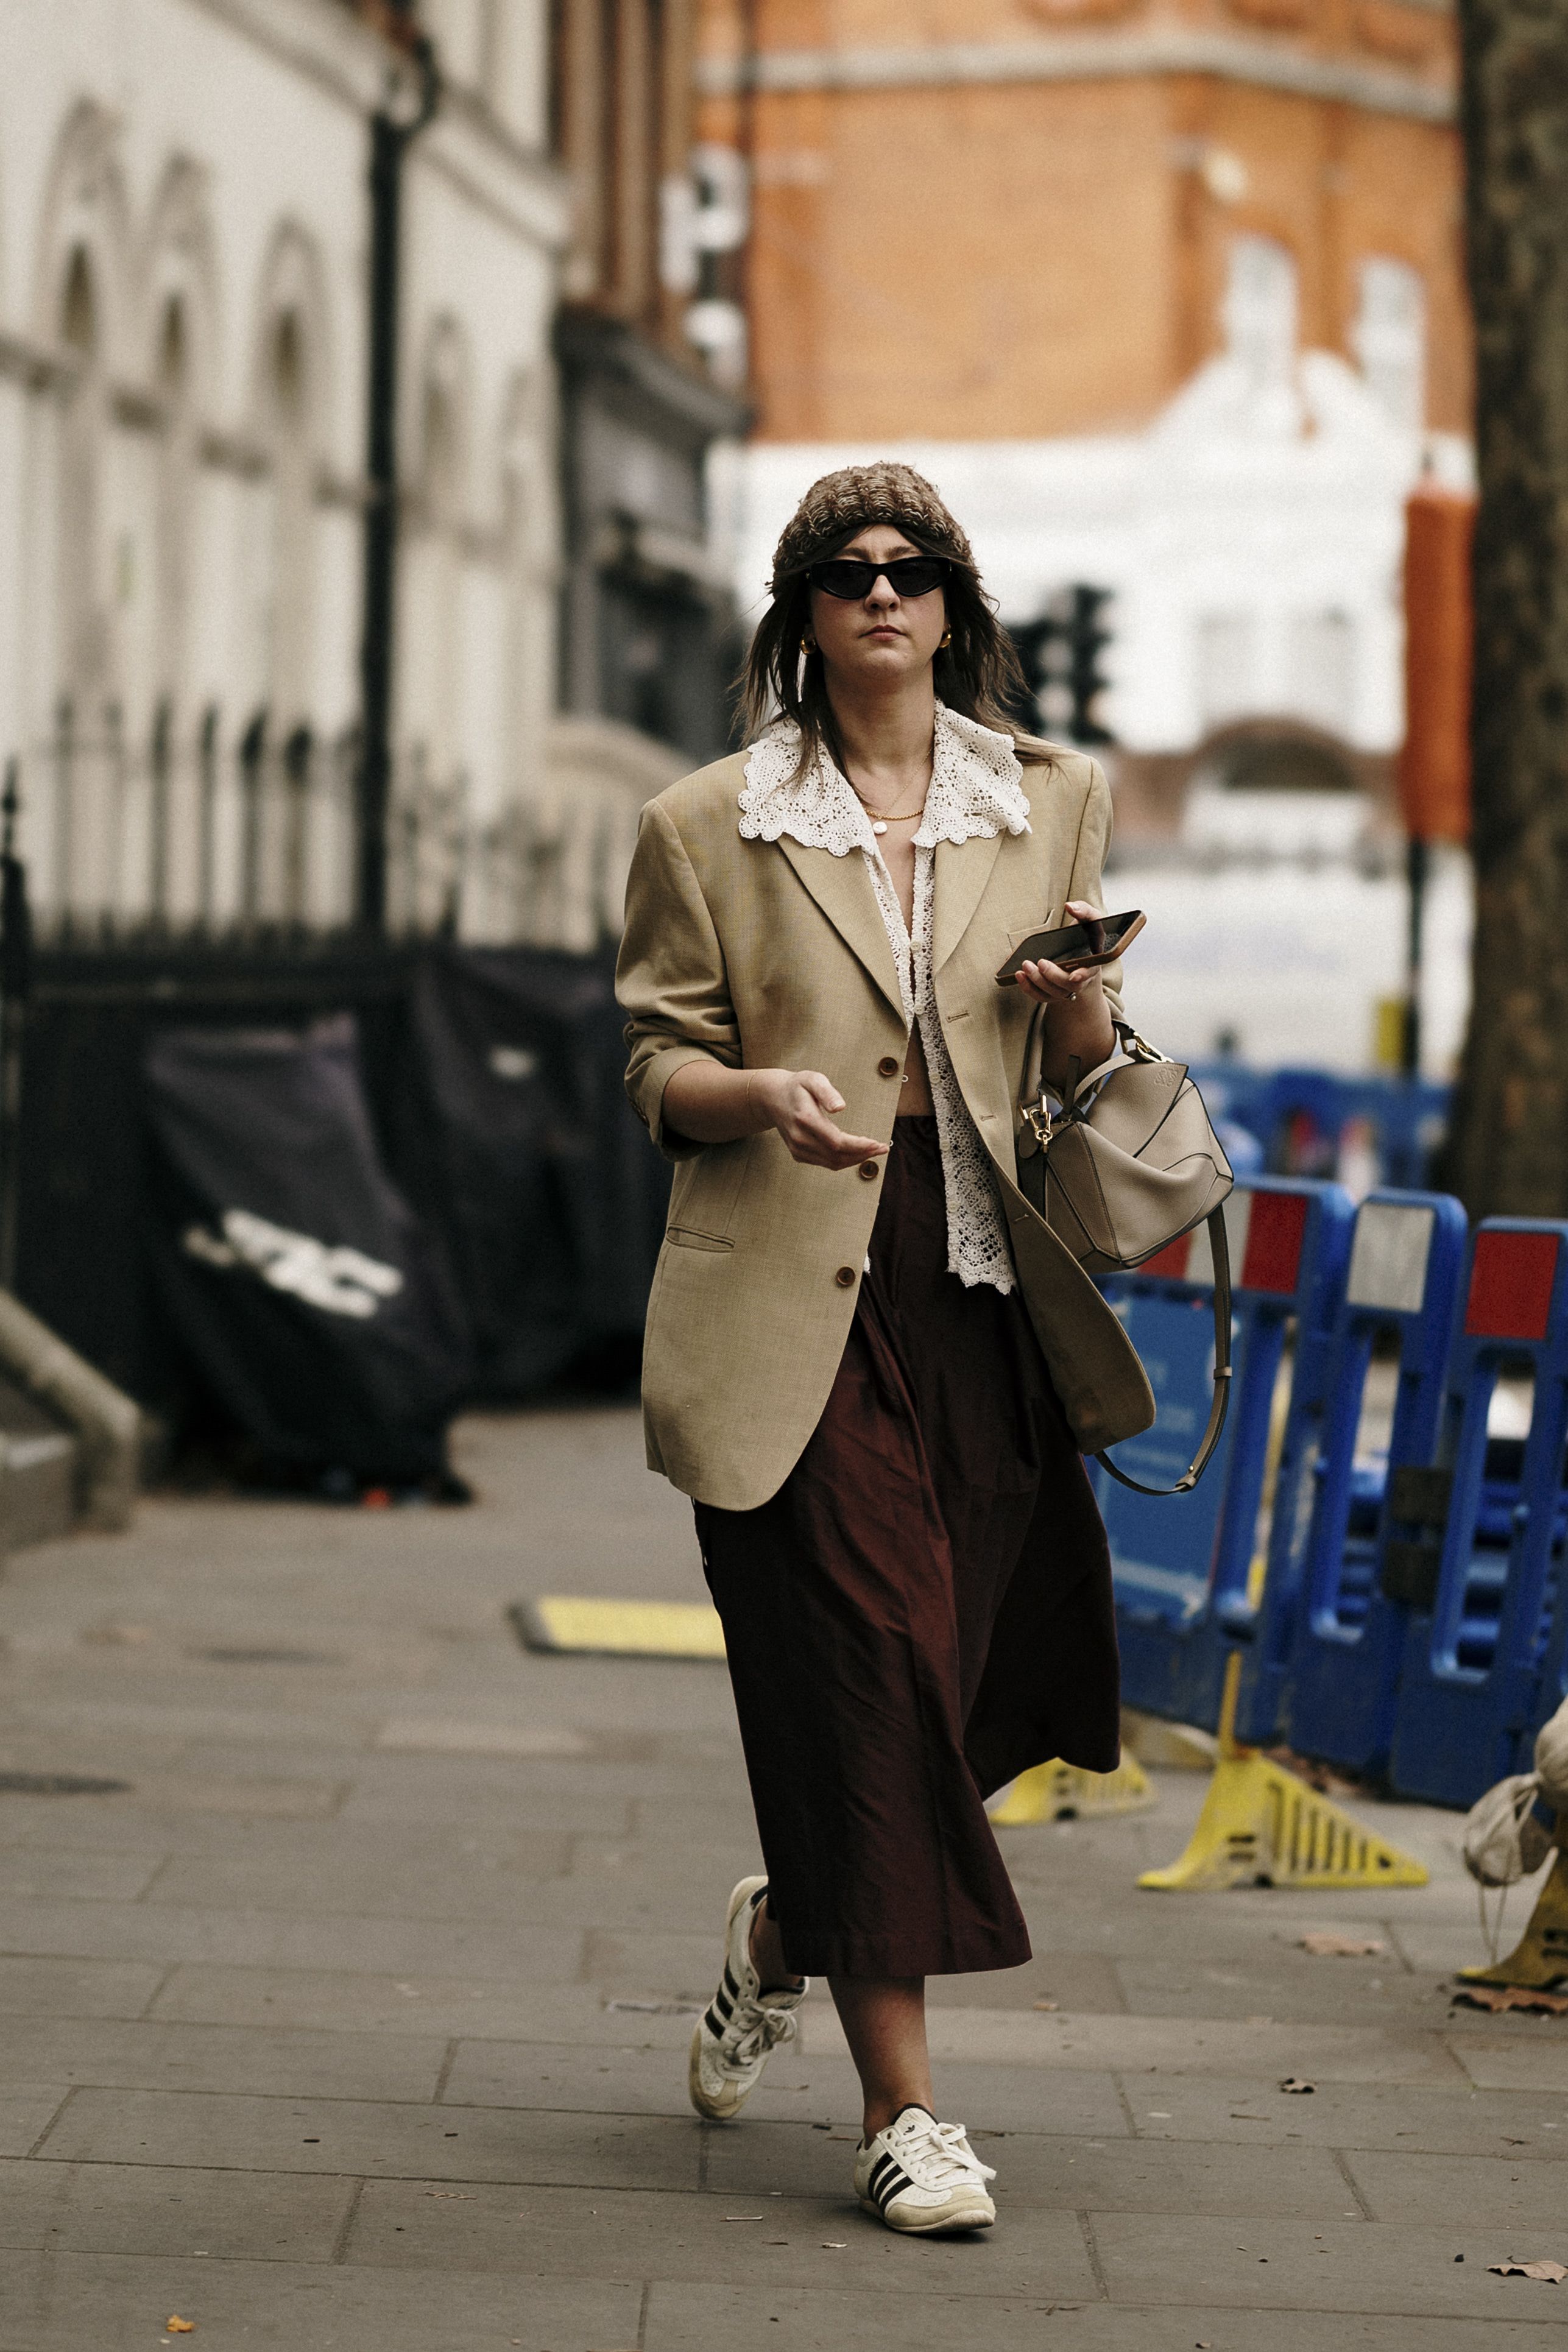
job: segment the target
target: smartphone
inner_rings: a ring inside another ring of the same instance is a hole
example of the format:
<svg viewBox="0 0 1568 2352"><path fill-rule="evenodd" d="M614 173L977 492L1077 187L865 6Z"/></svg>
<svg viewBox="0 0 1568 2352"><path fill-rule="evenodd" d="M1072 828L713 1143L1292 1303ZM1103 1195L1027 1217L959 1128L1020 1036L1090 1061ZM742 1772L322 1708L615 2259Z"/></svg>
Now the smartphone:
<svg viewBox="0 0 1568 2352"><path fill-rule="evenodd" d="M998 986L1015 985L1023 963L1048 961L1064 968L1087 968L1113 962L1144 927L1145 918L1142 910L1131 910L1034 934L1019 945L995 977Z"/></svg>

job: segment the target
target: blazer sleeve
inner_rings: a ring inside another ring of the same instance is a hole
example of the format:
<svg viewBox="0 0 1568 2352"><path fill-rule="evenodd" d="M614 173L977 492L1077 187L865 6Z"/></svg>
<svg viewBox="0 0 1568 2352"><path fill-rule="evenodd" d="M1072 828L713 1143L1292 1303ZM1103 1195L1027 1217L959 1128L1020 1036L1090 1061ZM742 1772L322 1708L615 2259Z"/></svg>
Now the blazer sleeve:
<svg viewBox="0 0 1568 2352"><path fill-rule="evenodd" d="M734 1068L742 1062L740 1032L731 997L722 948L698 877L676 824L658 802L645 806L627 881L625 925L617 964L616 995L628 1016L625 1033L629 1056L625 1083L634 1109L664 1155L675 1161L693 1156L704 1147L666 1129L661 1108L668 1078L684 1064L706 1058Z"/></svg>
<svg viewBox="0 0 1568 2352"><path fill-rule="evenodd" d="M1089 783L1080 824L1068 896L1099 907L1103 905L1103 865L1110 842L1113 822L1111 795L1106 775L1099 762L1091 761ZM1120 960L1101 968L1102 987L1114 1021L1127 1020L1121 995L1122 967Z"/></svg>

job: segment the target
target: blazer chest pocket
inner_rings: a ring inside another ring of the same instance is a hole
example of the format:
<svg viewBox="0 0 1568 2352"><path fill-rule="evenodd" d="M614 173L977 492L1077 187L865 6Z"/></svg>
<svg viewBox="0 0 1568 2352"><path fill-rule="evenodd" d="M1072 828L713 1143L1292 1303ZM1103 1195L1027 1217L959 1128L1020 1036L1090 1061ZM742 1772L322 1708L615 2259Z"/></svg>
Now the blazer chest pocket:
<svg viewBox="0 0 1568 2352"><path fill-rule="evenodd" d="M665 1239L670 1245L726 1253L733 1248L732 1224L754 1138L731 1143L708 1146L700 1155L678 1166Z"/></svg>

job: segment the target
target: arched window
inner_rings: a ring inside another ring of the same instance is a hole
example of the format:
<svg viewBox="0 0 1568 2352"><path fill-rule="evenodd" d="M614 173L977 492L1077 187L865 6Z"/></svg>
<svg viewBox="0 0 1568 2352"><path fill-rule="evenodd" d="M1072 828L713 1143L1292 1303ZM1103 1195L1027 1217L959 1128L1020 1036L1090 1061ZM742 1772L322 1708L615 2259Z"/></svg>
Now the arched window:
<svg viewBox="0 0 1568 2352"><path fill-rule="evenodd" d="M1352 338L1354 351L1369 390L1395 425L1418 434L1426 423L1426 286L1420 273L1402 261L1380 257L1365 260L1360 271L1360 303Z"/></svg>
<svg viewBox="0 0 1568 2352"><path fill-rule="evenodd" d="M306 323L297 305L279 309L270 321L265 350L263 392L264 430L272 468L269 504L270 538L263 692L279 741L310 717L311 632L314 603L314 556L310 358Z"/></svg>
<svg viewBox="0 0 1568 2352"><path fill-rule="evenodd" d="M464 532L469 515L470 388L468 350L454 320L438 320L429 335L418 383L413 497L405 554L405 581L399 625L399 661L402 673L401 731L409 746L419 748L426 773L445 778L461 761L464 733L462 608L465 561Z"/></svg>
<svg viewBox="0 0 1568 2352"><path fill-rule="evenodd" d="M188 384L188 332L184 299L178 294L171 294L164 303L160 322L156 360L156 373L159 389L174 402L183 400Z"/></svg>
<svg viewBox="0 0 1568 2352"><path fill-rule="evenodd" d="M1227 351L1242 362L1257 390L1273 389L1289 383L1296 365L1299 327L1299 276L1295 258L1286 247L1268 237L1242 234L1230 243L1224 317Z"/></svg>
<svg viewBox="0 0 1568 2352"><path fill-rule="evenodd" d="M106 687L110 655L109 619L100 593L100 497L102 428L101 338L99 299L91 257L79 244L69 252L59 303L58 332L76 372L65 398L59 456L58 515L58 571L60 640L59 688L75 701L81 701Z"/></svg>

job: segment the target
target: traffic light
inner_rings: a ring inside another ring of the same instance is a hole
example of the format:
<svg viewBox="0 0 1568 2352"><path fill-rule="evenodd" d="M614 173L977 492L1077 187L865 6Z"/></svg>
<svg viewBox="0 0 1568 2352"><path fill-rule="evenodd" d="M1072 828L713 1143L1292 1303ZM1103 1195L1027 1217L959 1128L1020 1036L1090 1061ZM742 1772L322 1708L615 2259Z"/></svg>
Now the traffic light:
<svg viewBox="0 0 1568 2352"><path fill-rule="evenodd" d="M1080 746L1102 746L1114 740L1098 715L1097 704L1109 684L1100 659L1112 636L1102 617L1113 592L1079 583L1050 599L1044 614L1011 631L1036 709L1037 721L1047 734L1062 735Z"/></svg>

